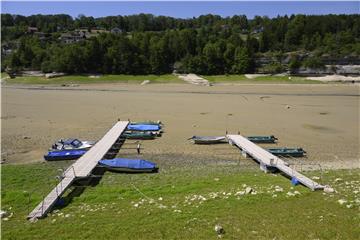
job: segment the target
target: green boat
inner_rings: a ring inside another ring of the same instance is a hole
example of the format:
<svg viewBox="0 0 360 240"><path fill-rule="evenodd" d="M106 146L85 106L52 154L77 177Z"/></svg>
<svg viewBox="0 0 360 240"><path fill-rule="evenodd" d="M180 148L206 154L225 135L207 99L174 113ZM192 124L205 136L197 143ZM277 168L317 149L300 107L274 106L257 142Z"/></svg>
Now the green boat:
<svg viewBox="0 0 360 240"><path fill-rule="evenodd" d="M274 143L278 140L275 136L271 135L269 136L248 136L247 139L255 143Z"/></svg>
<svg viewBox="0 0 360 240"><path fill-rule="evenodd" d="M145 140L150 140L155 139L156 135L151 132L126 132L121 135L127 139Z"/></svg>
<svg viewBox="0 0 360 240"><path fill-rule="evenodd" d="M268 148L266 150L274 155L279 156L283 156L298 157L302 157L307 153L301 148Z"/></svg>

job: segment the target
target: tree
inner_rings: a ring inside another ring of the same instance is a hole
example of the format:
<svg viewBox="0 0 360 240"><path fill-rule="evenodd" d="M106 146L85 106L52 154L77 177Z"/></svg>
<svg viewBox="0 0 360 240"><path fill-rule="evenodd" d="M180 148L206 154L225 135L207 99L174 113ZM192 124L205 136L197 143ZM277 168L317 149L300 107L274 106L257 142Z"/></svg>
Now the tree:
<svg viewBox="0 0 360 240"><path fill-rule="evenodd" d="M248 52L246 48L237 47L235 51L235 54L234 63L232 67L232 73L241 74L247 73L249 71L250 67L250 61Z"/></svg>

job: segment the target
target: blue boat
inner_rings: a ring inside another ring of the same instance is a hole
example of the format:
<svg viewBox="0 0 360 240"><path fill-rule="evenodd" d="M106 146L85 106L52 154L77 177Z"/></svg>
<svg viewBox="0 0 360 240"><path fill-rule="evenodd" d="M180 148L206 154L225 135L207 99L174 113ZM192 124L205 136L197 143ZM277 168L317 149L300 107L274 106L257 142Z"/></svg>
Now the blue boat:
<svg viewBox="0 0 360 240"><path fill-rule="evenodd" d="M65 150L61 151L51 151L46 155L44 155L44 159L48 161L63 160L72 160L80 158L83 155L88 151L85 150Z"/></svg>
<svg viewBox="0 0 360 240"><path fill-rule="evenodd" d="M109 169L110 170L122 172L127 172L131 173L132 172L136 173L149 172L157 172L158 168L156 164L152 162L146 160L140 159L132 159L120 158L117 158L113 159L107 159L101 160L99 161L99 165L101 165Z"/></svg>
<svg viewBox="0 0 360 240"><path fill-rule="evenodd" d="M127 128L127 130L136 131L159 131L161 130L161 126L160 125L148 124L129 124Z"/></svg>

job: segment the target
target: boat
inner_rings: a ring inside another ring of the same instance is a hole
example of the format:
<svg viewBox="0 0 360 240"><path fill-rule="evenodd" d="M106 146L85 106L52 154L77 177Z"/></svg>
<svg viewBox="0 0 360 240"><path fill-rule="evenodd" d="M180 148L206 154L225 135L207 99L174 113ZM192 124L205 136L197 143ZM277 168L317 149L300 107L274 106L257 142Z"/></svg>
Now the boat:
<svg viewBox="0 0 360 240"><path fill-rule="evenodd" d="M194 144L211 144L226 143L226 139L225 136L194 136L188 139L191 140L192 140Z"/></svg>
<svg viewBox="0 0 360 240"><path fill-rule="evenodd" d="M49 150L49 151L53 151L72 150L87 150L91 148L95 143L94 141L81 141L78 139L72 138L68 138L70 139L61 139L54 143L50 149Z"/></svg>
<svg viewBox="0 0 360 240"><path fill-rule="evenodd" d="M307 153L301 148L268 148L266 150L274 155L279 156L283 156L298 157L302 157Z"/></svg>
<svg viewBox="0 0 360 240"><path fill-rule="evenodd" d="M157 122L153 121L145 121L143 122L132 122L129 124L134 125L162 125L161 121L155 121Z"/></svg>
<svg viewBox="0 0 360 240"><path fill-rule="evenodd" d="M136 132L129 131L122 133L122 137L123 137L127 139L147 140L150 140L155 139L156 135L152 132L142 132L134 131Z"/></svg>
<svg viewBox="0 0 360 240"><path fill-rule="evenodd" d="M127 126L127 130L134 131L159 131L161 130L161 126L158 124L157 125L151 124L130 124Z"/></svg>
<svg viewBox="0 0 360 240"><path fill-rule="evenodd" d="M99 161L99 165L103 166L108 169L112 171L123 172L133 173L158 172L158 168L156 164L152 162L146 160L140 159L132 159L120 158L117 158L113 159L107 159L101 160Z"/></svg>
<svg viewBox="0 0 360 240"><path fill-rule="evenodd" d="M269 136L248 136L247 139L255 143L274 143L278 140L275 136L271 135Z"/></svg>
<svg viewBox="0 0 360 240"><path fill-rule="evenodd" d="M72 160L80 158L83 155L88 151L85 150L63 150L59 151L49 151L45 156L44 154L44 159L48 161L65 160Z"/></svg>

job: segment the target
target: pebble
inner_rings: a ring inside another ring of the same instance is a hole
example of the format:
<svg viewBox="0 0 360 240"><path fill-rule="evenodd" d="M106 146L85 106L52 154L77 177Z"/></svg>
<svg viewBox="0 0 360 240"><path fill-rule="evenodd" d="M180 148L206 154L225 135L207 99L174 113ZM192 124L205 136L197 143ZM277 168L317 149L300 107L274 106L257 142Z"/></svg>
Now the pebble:
<svg viewBox="0 0 360 240"><path fill-rule="evenodd" d="M336 191L334 189L328 186L327 185L324 189L324 192L327 193L333 193Z"/></svg>
<svg viewBox="0 0 360 240"><path fill-rule="evenodd" d="M245 192L245 194L249 194L254 190L250 187L246 187Z"/></svg>
<svg viewBox="0 0 360 240"><path fill-rule="evenodd" d="M342 205L347 202L347 201L343 199L339 199L341 200L338 200L338 202L341 206Z"/></svg>

